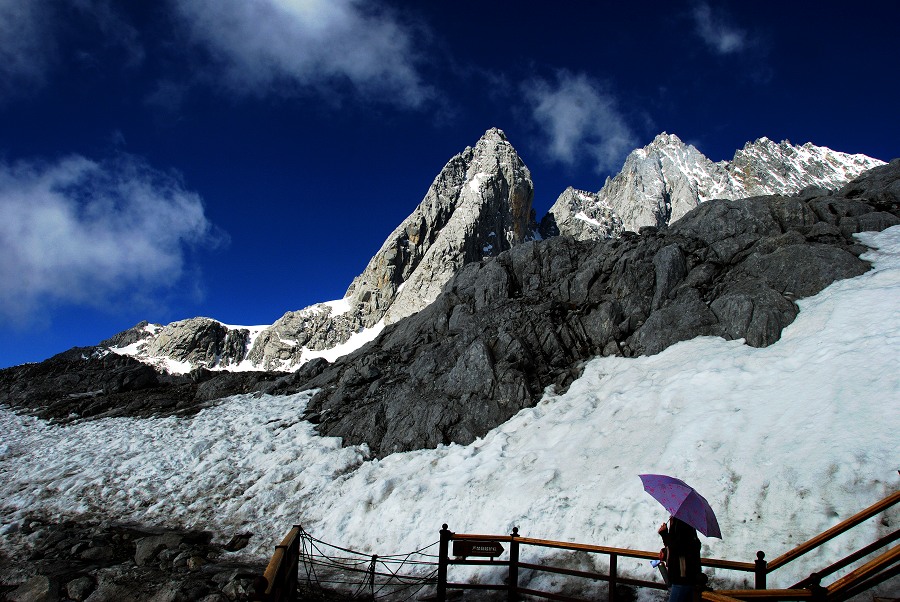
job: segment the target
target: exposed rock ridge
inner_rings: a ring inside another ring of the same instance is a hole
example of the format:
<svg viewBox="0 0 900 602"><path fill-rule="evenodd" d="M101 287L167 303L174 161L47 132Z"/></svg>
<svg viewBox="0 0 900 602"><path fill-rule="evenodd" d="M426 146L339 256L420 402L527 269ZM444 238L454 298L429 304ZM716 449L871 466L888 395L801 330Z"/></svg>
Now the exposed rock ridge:
<svg viewBox="0 0 900 602"><path fill-rule="evenodd" d="M318 306L288 313L259 335L248 355L251 365L267 369L290 369L304 362L304 349L322 350L346 343L355 332L377 326L380 322L391 323L417 312L434 300L448 280L465 264L495 255L529 238L534 229L532 180L529 171L501 130L494 128L487 131L476 144L450 159L435 179L421 203L388 237L362 273L353 280L345 296L343 310Z"/></svg>
<svg viewBox="0 0 900 602"><path fill-rule="evenodd" d="M548 213L541 221L539 233L544 239L564 233L579 240L595 240L619 237L624 230L622 221L609 204L595 193L568 187L557 200Z"/></svg>
<svg viewBox="0 0 900 602"><path fill-rule="evenodd" d="M794 196L764 196L735 201L719 200L703 203L665 231L645 227L641 236L627 233L618 239L579 242L567 236L518 245L498 257L464 266L434 302L414 316L388 327L375 342L331 364L306 365L273 390L286 392L320 387L306 414L324 434L343 437L346 443L366 443L378 455L451 443L467 444L539 400L548 386L565 387L577 376L581 362L598 355L652 355L679 341L705 335L744 340L752 347L774 343L797 314L796 299L817 293L835 280L856 276L869 268L858 256L866 249L853 239L852 233L879 230L900 224L900 159L874 169L834 194L810 191Z"/></svg>
<svg viewBox="0 0 900 602"><path fill-rule="evenodd" d="M314 357L339 357L374 337L382 327L420 311L436 298L444 286L465 264L493 256L532 238L535 227L532 208L533 186L530 173L502 131L495 128L487 131L473 147L469 147L448 161L414 211L388 237L362 273L353 280L343 300L318 304L285 314L269 327L233 327L208 318L192 318L164 326L142 323L103 343L118 353L130 355L167 373L185 373L196 368L219 370L293 370ZM805 187L833 188L879 161L860 155L848 155L808 144L799 147L762 138L736 152L733 161L714 163L672 134L661 134L649 145L630 154L620 174L608 180L599 194L567 188L541 222L540 235L545 238L562 233L581 240L614 238L646 225L665 227L710 198L735 198L765 193L791 194Z"/></svg>
<svg viewBox="0 0 900 602"><path fill-rule="evenodd" d="M808 187L835 189L869 169L885 163L867 156L842 153L808 143L798 147L787 141L776 143L763 137L737 151L731 161L712 162L693 146L683 142L675 135L663 133L642 149L635 150L628 156L620 173L608 179L597 195L597 203L611 208L626 230L637 231L643 226L666 227L701 203L713 199L735 199L767 194L794 194ZM569 209L570 213L590 215L591 203L585 202ZM578 224L571 230L560 228L562 234L583 235L582 225ZM561 197L550 213L560 213L559 205L569 201Z"/></svg>
<svg viewBox="0 0 900 602"><path fill-rule="evenodd" d="M491 128L472 146L450 159L437 176L419 205L388 237L362 273L351 282L344 299L287 312L269 327L232 327L207 318L193 318L164 326L142 323L105 342L116 352L131 355L167 372L186 372L193 368L253 370L291 370L324 351L348 344L352 337L369 328L372 337L382 324L394 322L421 310L436 298L447 281L465 264L498 254L533 237L535 222L532 208L533 186L530 173L502 130Z"/></svg>
<svg viewBox="0 0 900 602"><path fill-rule="evenodd" d="M485 133L475 146L454 157L441 172L416 210L392 233L361 275L354 280L346 294L350 304L363 307L365 326L371 326L383 317L387 323L395 322L424 308L436 298L445 284L464 264L498 254L531 237L534 221L532 209L533 189L530 173L502 131L495 128Z"/></svg>
<svg viewBox="0 0 900 602"><path fill-rule="evenodd" d="M566 387L586 360L597 355L655 354L673 343L700 335L741 338L754 347L772 344L796 315L795 299L814 294L837 279L855 276L868 268L858 257L865 249L852 238L854 232L881 230L900 223L900 159L872 170L834 193L809 190L793 197L775 196L704 203L666 230L644 228L641 235L626 233L615 239L578 241L568 236L522 243L495 257L464 265L433 303L413 316L386 327L378 340L331 364L324 360L311 360L294 373L193 371L184 375L162 374L134 358L113 353L103 347L73 349L41 363L0 370L0 402L60 422L93 417L189 414L217 399L240 392L284 393L321 387L306 416L325 434L344 437L347 443L367 442L377 455L453 442L468 443L539 399L547 386ZM147 342L153 325L142 325L115 338L119 341ZM170 337L168 350L179 348L179 337ZM226 338L209 337L202 340L225 342Z"/></svg>

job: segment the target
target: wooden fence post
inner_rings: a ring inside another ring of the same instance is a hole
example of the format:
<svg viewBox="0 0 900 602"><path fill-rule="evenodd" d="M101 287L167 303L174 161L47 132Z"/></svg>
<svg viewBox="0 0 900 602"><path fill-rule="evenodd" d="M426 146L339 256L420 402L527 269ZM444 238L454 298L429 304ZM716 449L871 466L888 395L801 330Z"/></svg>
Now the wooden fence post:
<svg viewBox="0 0 900 602"><path fill-rule="evenodd" d="M757 558L755 562L755 589L766 589L767 587L766 581L767 569L767 563L765 559L765 553L762 551L757 551Z"/></svg>
<svg viewBox="0 0 900 602"><path fill-rule="evenodd" d="M828 591L825 587L821 586L821 578L817 572L815 572L810 575L808 588L812 594L812 600L815 602L824 602L826 599Z"/></svg>
<svg viewBox="0 0 900 602"><path fill-rule="evenodd" d="M518 528L514 527L511 534L509 561L508 590L508 598L509 602L516 602L518 599L518 582L519 544L516 539L518 536Z"/></svg>
<svg viewBox="0 0 900 602"><path fill-rule="evenodd" d="M448 561L449 541L452 534L448 529L448 524L443 524L440 532L439 555L439 559L437 581L437 602L446 602L446 593L447 575Z"/></svg>
<svg viewBox="0 0 900 602"><path fill-rule="evenodd" d="M617 559L618 555L614 553L610 553L610 559L609 570L610 574L609 585L609 591L608 596L609 602L615 602L616 598L617 574Z"/></svg>

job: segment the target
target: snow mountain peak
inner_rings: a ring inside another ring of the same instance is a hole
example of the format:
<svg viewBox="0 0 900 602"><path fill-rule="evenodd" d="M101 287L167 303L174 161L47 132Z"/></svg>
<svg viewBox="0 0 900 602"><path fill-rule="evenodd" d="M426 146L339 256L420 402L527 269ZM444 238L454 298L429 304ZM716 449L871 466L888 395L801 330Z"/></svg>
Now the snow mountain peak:
<svg viewBox="0 0 900 602"><path fill-rule="evenodd" d="M766 136L745 144L730 161L713 162L692 145L684 143L678 136L664 132L643 148L634 150L627 158L620 173L608 179L596 197L602 207L611 207L614 215L612 219L621 221L625 230L636 231L644 226L665 227L701 203L716 198L731 200L769 194L795 194L808 187L835 189L864 172L885 162L862 155L852 155L807 143L799 147L787 141L775 142ZM569 213L589 215L596 210L588 204L568 208ZM582 223L568 229L560 227L560 234L584 236ZM617 231L611 223L593 229L599 234ZM555 204L550 213L555 214L565 212ZM561 197L559 204L569 202Z"/></svg>
<svg viewBox="0 0 900 602"><path fill-rule="evenodd" d="M598 193L567 187L537 228L532 207L534 189L531 174L502 129L490 128L474 144L450 159L435 178L419 205L387 238L361 274L351 282L343 299L284 313L273 325L256 327L229 326L208 318L193 318L165 326L141 324L101 344L120 354L133 356L166 372L185 372L198 367L233 370L294 370L312 358L336 359L375 338L387 324L394 323L427 307L464 265L492 257L533 238L568 235L580 240L616 238L627 230L636 231L643 226L665 227L698 205L713 198L735 199L766 194L792 194L810 186L831 189L884 162L861 155L849 155L807 143L801 146L761 138L736 151L733 160L715 163L676 135L664 132L627 157L620 173L608 179Z"/></svg>

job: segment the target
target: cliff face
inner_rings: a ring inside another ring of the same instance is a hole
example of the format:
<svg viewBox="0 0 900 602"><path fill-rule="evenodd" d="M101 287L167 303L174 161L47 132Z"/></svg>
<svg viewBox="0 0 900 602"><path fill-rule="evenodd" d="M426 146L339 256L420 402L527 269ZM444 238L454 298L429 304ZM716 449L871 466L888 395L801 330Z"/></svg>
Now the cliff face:
<svg viewBox="0 0 900 602"><path fill-rule="evenodd" d="M310 359L346 345L359 347L352 337L366 330L371 337L386 323L393 323L422 309L436 298L445 284L465 264L496 255L531 238L536 227L532 208L533 186L530 173L501 129L489 129L478 142L450 159L433 182L420 204L388 237L362 273L352 281L343 299L287 312L269 327L232 327L207 318L193 318L164 326L141 324L104 342L115 352L131 355L162 370L183 373L195 368L242 370L293 370Z"/></svg>
<svg viewBox="0 0 900 602"><path fill-rule="evenodd" d="M251 327L226 325L209 318L193 318L164 325L140 324L98 345L117 354L131 356L167 374L184 374L196 369L240 371L292 371L318 356L334 359L373 339L385 325L395 323L426 308L464 266L495 256L533 239L536 227L532 209L533 187L530 173L502 131L491 128L473 145L449 160L433 182L420 204L387 238L361 274L352 281L344 298L288 312L271 325ZM562 234L581 240L614 239L645 226L666 228L695 207L714 198L742 198L758 194L792 194L809 187L812 194L822 194L881 162L861 155L847 155L809 144L798 146L761 139L736 152L733 161L714 163L673 135L661 134L649 145L630 154L622 170L597 193L566 189L540 224L540 237L548 238Z"/></svg>
<svg viewBox="0 0 900 602"><path fill-rule="evenodd" d="M883 162L863 155L850 155L810 144L795 146L786 141L776 143L764 137L735 152L733 160L714 163L692 146L681 141L678 136L662 133L644 148L633 151L628 157L620 173L607 181L594 199L582 197L574 205L563 195L549 212L554 215L563 212L581 216L582 221L596 221L597 210L611 216L602 227L592 227L599 237L603 237L620 222L624 230L637 231L643 226L664 227L676 221L701 203L713 199L736 199L767 194L795 194L806 188L834 189ZM564 221L573 225L559 227L560 233L583 237L585 226L576 220Z"/></svg>
<svg viewBox="0 0 900 602"><path fill-rule="evenodd" d="M869 269L859 256L865 249L852 238L854 232L880 230L900 223L900 165L899 161L872 170L834 194L811 191L795 196L772 195L735 201L719 200L703 203L668 229L645 228L642 235L626 234L617 239L578 241L566 236L519 245L493 259L465 265L432 304L412 317L387 328L375 342L329 365L317 364L288 377L274 390L289 391L322 388L310 404L308 418L319 423L319 431L355 443L366 442L377 455L453 442L467 444L539 400L547 386L565 387L577 374L582 361L598 355L652 355L679 341L705 335L744 340L751 346L766 346L780 339L782 329L793 321L798 310L794 300L817 293L835 280L856 276Z"/></svg>
<svg viewBox="0 0 900 602"><path fill-rule="evenodd" d="M449 279L465 264L498 254L532 237L534 222L532 209L533 185L529 171L501 130L491 129L471 148L451 159L435 180L425 197L413 213L396 228L369 263L365 271L353 281L346 296L351 305L362 309L364 327L372 326L384 317L387 323L395 322L420 310L432 302Z"/></svg>

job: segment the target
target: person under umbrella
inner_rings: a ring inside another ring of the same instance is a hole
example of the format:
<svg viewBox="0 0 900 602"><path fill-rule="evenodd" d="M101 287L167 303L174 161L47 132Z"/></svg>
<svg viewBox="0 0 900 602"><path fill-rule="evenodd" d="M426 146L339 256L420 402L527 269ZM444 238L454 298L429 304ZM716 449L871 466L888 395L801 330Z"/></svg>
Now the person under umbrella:
<svg viewBox="0 0 900 602"><path fill-rule="evenodd" d="M668 602L688 602L693 599L695 590L705 583L700 557L701 544L697 534L698 530L706 536L721 538L721 532L715 515L706 499L691 487L679 479L665 475L645 474L640 476L645 490L659 502L670 514L669 524L663 523L658 531L665 547L660 552L661 559L665 564L667 571L666 579L670 586Z"/></svg>
<svg viewBox="0 0 900 602"><path fill-rule="evenodd" d="M664 562L667 569L667 575L670 586L668 602L689 602L693 599L694 589L705 581L702 571L700 557L701 543L694 528L681 520L672 516L669 520L669 524L663 523L658 531L663 541L664 546L660 560Z"/></svg>

